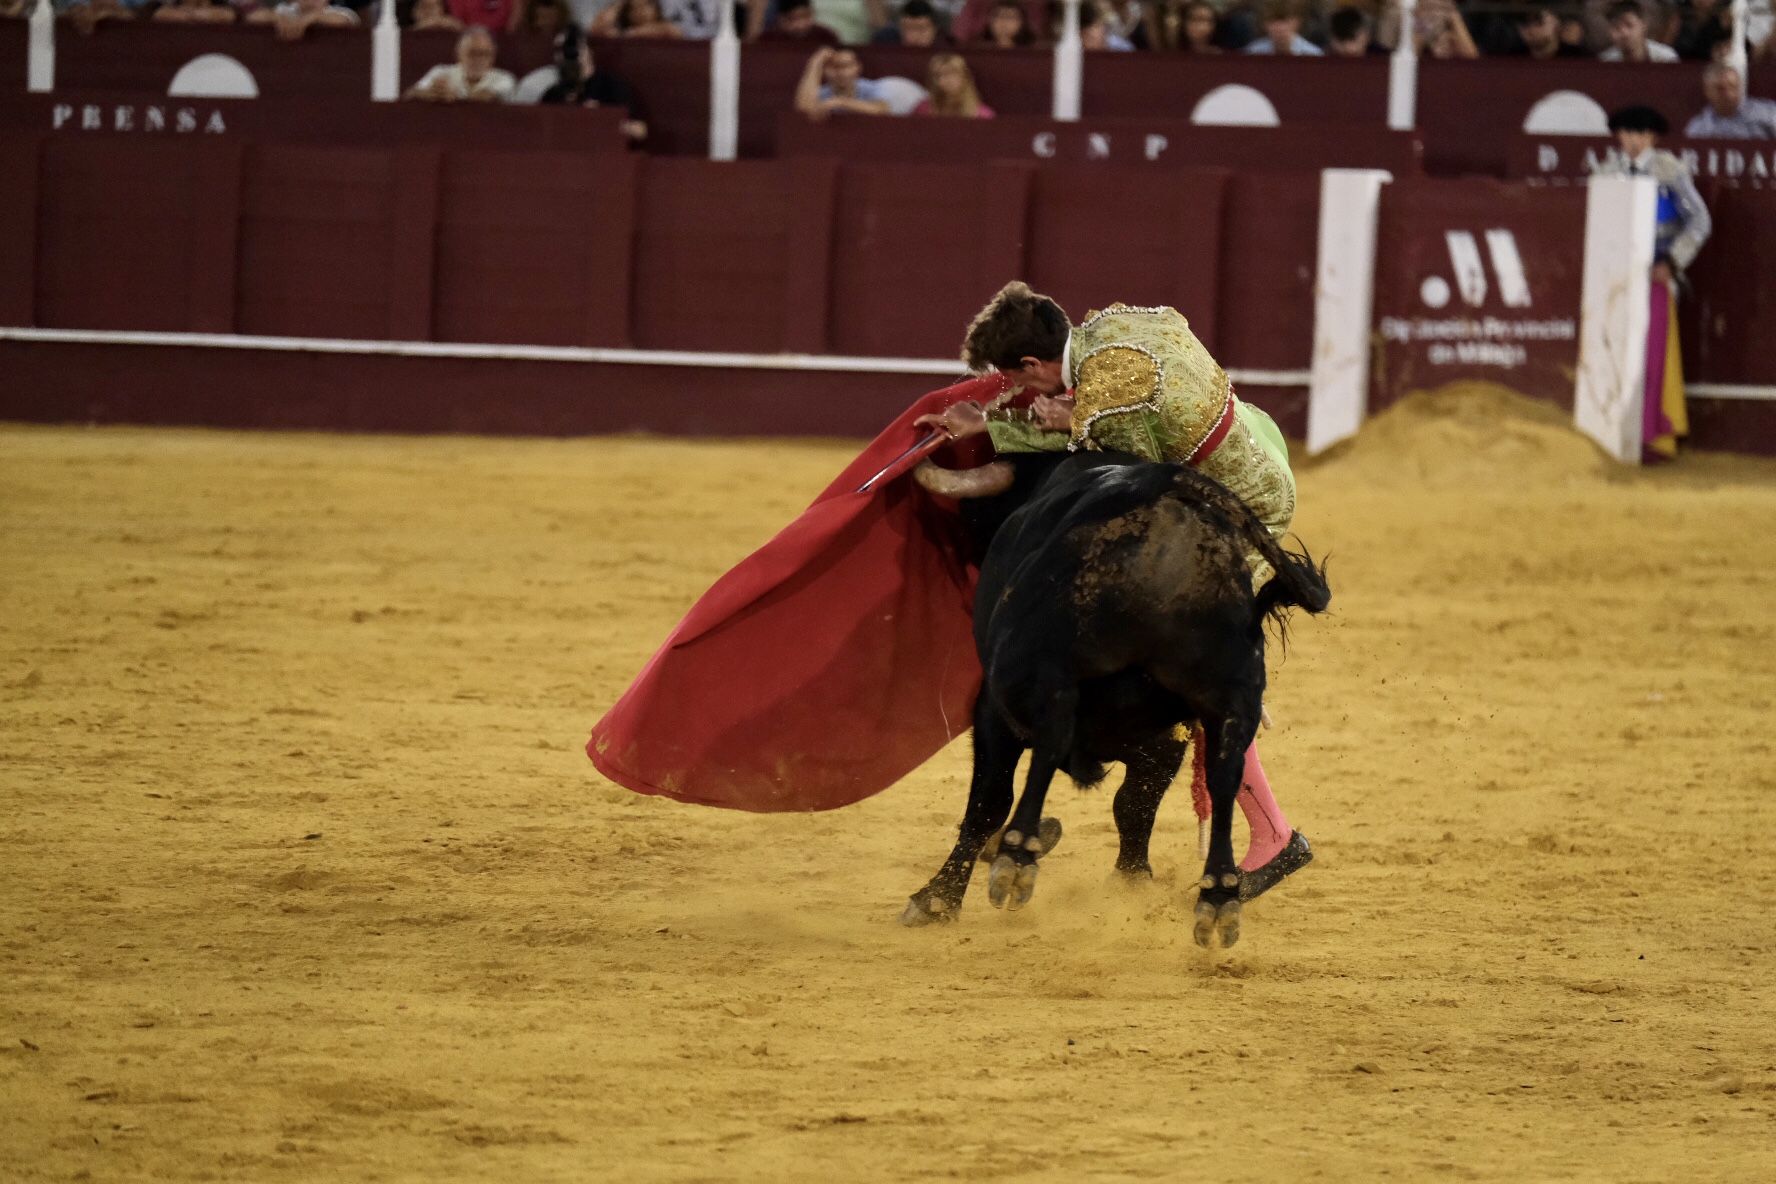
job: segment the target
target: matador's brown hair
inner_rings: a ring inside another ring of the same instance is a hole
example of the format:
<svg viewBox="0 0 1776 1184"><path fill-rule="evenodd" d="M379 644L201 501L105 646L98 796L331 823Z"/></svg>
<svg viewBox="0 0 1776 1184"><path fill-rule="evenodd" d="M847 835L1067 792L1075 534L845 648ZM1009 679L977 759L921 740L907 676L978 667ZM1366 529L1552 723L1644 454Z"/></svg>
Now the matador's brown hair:
<svg viewBox="0 0 1776 1184"><path fill-rule="evenodd" d="M1001 289L976 316L969 326L963 343L962 360L973 371L983 371L990 367L1005 370L1016 369L1024 356L1057 361L1064 351L1071 328L1070 321L1057 302L1034 291L1022 281L1014 281Z"/></svg>

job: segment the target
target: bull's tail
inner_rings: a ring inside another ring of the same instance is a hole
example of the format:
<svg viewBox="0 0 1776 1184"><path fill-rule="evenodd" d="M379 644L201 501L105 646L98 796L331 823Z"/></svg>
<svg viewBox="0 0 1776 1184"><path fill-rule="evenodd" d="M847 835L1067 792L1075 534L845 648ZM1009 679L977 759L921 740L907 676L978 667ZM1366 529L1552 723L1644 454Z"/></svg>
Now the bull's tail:
<svg viewBox="0 0 1776 1184"><path fill-rule="evenodd" d="M1267 618L1280 628L1285 625L1289 608L1300 608L1311 614L1321 613L1329 606L1331 595L1326 579L1324 563L1317 563L1306 549L1294 550L1282 545L1244 501L1224 486L1196 470L1180 467L1175 476L1174 492L1187 502L1205 507L1221 519L1234 534L1269 565L1275 574L1256 592L1255 603L1260 619Z"/></svg>

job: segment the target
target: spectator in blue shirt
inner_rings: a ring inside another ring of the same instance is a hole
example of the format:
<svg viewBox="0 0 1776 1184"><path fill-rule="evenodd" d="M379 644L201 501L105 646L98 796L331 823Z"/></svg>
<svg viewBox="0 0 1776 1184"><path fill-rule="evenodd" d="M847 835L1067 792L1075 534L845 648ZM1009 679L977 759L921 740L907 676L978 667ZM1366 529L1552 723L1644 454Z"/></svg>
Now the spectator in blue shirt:
<svg viewBox="0 0 1776 1184"><path fill-rule="evenodd" d="M1262 22L1266 35L1253 41L1245 47L1244 53L1264 55L1324 56L1321 49L1300 35L1302 10L1298 0L1267 0L1262 10Z"/></svg>
<svg viewBox="0 0 1776 1184"><path fill-rule="evenodd" d="M882 96L880 82L861 78L861 65L854 50L842 48L821 48L810 57L796 92L796 108L810 119L821 120L835 113L882 115L890 113L889 105Z"/></svg>
<svg viewBox="0 0 1776 1184"><path fill-rule="evenodd" d="M1685 126L1685 136L1694 139L1776 139L1776 101L1746 97L1742 78L1736 68L1726 62L1715 62L1704 71L1704 91L1708 106Z"/></svg>

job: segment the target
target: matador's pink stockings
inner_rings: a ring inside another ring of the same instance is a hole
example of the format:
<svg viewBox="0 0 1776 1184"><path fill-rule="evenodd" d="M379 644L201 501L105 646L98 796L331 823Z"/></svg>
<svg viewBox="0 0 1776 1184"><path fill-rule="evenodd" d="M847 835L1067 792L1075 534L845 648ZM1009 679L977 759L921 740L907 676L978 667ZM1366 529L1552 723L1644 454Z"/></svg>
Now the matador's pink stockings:
<svg viewBox="0 0 1776 1184"><path fill-rule="evenodd" d="M1250 841L1246 854L1240 864L1241 869L1248 872L1264 866L1286 846L1292 833L1292 828L1272 794L1254 742L1246 751L1241 787L1237 799L1249 827ZM1209 813L1204 746L1201 733L1198 729L1192 736L1193 791L1198 817L1206 819Z"/></svg>
<svg viewBox="0 0 1776 1184"><path fill-rule="evenodd" d="M1250 829L1250 843L1240 866L1243 871L1252 871L1269 862L1287 845L1292 832L1289 822L1273 796L1254 742L1246 751L1242 783L1237 800Z"/></svg>

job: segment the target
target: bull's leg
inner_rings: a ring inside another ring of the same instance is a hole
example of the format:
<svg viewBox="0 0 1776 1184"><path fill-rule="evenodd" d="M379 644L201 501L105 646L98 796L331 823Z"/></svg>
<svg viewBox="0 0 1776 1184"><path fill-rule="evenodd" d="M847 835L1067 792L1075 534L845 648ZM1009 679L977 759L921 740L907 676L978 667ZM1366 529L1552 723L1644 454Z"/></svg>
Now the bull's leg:
<svg viewBox="0 0 1776 1184"><path fill-rule="evenodd" d="M1240 874L1232 849L1232 822L1244 764L1244 754L1257 730L1257 704L1247 718L1246 714L1203 720L1208 788L1212 808L1208 857L1205 864L1195 915L1194 937L1197 944L1207 947L1217 935L1223 949L1238 941L1240 921Z"/></svg>
<svg viewBox="0 0 1776 1184"><path fill-rule="evenodd" d="M989 871L989 901L996 907L1020 909L1033 895L1039 860L1046 848L1040 827L1042 811L1055 775L1072 750L1077 723L1078 695L1075 687L1061 683L1062 688L1047 696L1025 785Z"/></svg>
<svg viewBox="0 0 1776 1184"><path fill-rule="evenodd" d="M1031 899L1036 881L1038 859L1046 849L1040 831L1041 811L1057 768L1054 757L1038 749L1033 755L1024 791L1006 829L998 854L991 864L988 883L989 901L994 907L1019 909Z"/></svg>
<svg viewBox="0 0 1776 1184"><path fill-rule="evenodd" d="M911 927L954 920L961 906L977 856L984 844L1002 828L1011 809L1016 768L1024 747L982 691L975 706L973 734L974 764L968 803L956 844L933 879L910 899L899 920Z"/></svg>
<svg viewBox="0 0 1776 1184"><path fill-rule="evenodd" d="M1120 849L1116 864L1117 870L1131 877L1150 877L1149 847L1158 807L1181 767L1187 744L1170 732L1147 743L1127 759L1125 777L1114 799L1113 812L1119 833Z"/></svg>

